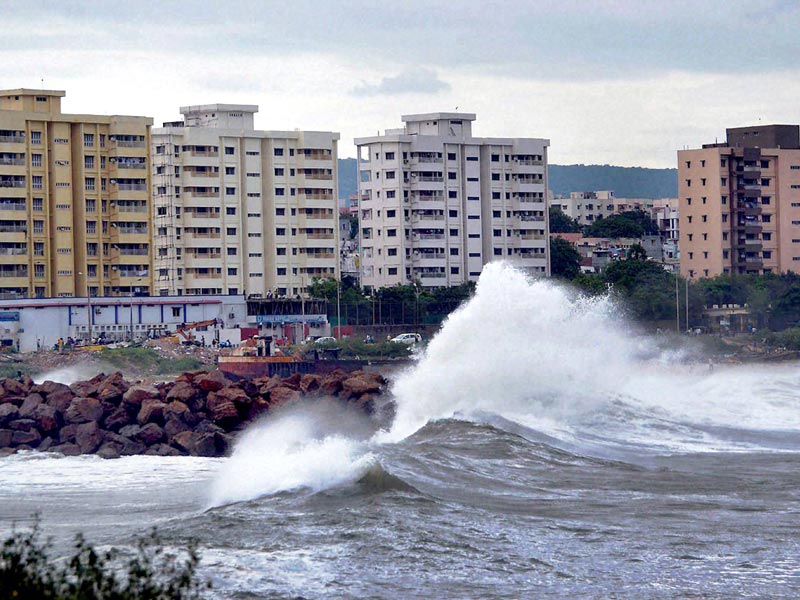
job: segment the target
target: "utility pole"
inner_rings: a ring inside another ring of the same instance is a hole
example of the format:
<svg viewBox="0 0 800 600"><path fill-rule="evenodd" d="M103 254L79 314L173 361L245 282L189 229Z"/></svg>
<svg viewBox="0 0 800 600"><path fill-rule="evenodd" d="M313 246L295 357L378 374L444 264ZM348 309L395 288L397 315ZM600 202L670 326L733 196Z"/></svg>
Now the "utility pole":
<svg viewBox="0 0 800 600"><path fill-rule="evenodd" d="M680 318L679 295L679 274L676 270L675 277L675 291L676 313L676 332L680 335Z"/></svg>

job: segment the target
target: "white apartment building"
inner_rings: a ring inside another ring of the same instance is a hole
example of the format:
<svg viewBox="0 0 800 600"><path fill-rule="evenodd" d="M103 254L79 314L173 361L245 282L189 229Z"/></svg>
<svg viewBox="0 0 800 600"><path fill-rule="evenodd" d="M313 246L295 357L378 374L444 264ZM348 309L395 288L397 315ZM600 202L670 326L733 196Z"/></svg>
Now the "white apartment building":
<svg viewBox="0 0 800 600"><path fill-rule="evenodd" d="M292 296L303 294L314 277L338 277L338 220L337 187L338 133L301 131L255 131L253 118L259 107L251 105L215 104L180 108L185 120L167 123L152 131L154 230L154 291L160 295L232 294Z"/></svg>
<svg viewBox="0 0 800 600"><path fill-rule="evenodd" d="M359 205L362 285L373 289L419 281L423 287L453 286L478 278L484 264L494 260L506 260L533 274L549 275L548 225L545 194L547 187L547 150L550 140L534 138L477 138L472 136L472 123L477 116L470 113L429 113L403 116L404 128L386 130L385 135L355 139L359 158Z"/></svg>
<svg viewBox="0 0 800 600"><path fill-rule="evenodd" d="M558 208L566 215L574 219L582 226L587 226L602 218L606 218L623 212L639 210L650 213L655 201L647 198L616 198L614 192L609 190L598 191L572 192L569 198L558 197L551 199L551 205Z"/></svg>

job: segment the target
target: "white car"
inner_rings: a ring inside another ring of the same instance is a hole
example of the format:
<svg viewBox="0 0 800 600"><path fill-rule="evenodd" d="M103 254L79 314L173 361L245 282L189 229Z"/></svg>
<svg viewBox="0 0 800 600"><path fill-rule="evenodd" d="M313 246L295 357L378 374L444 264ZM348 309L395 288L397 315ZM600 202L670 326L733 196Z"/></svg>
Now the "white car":
<svg viewBox="0 0 800 600"><path fill-rule="evenodd" d="M316 344L321 344L336 343L336 338L328 336L326 337L322 337L318 338L313 342Z"/></svg>
<svg viewBox="0 0 800 600"><path fill-rule="evenodd" d="M391 342L397 343L401 343L409 345L413 345L422 341L421 335L416 333L403 333L391 339Z"/></svg>

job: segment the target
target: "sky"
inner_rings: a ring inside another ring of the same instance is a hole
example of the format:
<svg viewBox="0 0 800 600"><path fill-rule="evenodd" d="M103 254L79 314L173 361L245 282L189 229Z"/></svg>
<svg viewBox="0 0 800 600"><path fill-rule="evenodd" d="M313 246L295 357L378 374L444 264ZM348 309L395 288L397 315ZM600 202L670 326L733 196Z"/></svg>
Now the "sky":
<svg viewBox="0 0 800 600"><path fill-rule="evenodd" d="M340 157L356 156L353 139L400 126L402 114L458 110L478 114L472 133L478 136L549 138L551 163L676 167L676 150L724 139L725 128L763 123L800 123L800 2L779 0L553 0L492 2L415 0L387 3L374 0L204 1L114 2L100 1L0 0L3 34L0 38L0 85L1 89L28 87L65 90L64 112L153 116L156 125L180 118L179 106L210 103L257 104L256 128L279 130L305 129L341 132Z"/></svg>

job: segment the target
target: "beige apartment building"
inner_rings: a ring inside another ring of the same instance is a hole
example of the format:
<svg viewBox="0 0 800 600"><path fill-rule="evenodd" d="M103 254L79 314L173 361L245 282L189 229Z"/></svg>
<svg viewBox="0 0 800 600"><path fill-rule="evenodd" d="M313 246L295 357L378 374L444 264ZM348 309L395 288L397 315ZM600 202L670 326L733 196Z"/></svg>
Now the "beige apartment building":
<svg viewBox="0 0 800 600"><path fill-rule="evenodd" d="M796 125L768 125L728 129L726 143L706 144L700 149L678 151L680 238L680 262L681 274L692 279L711 277L724 273L737 274L800 271L800 128Z"/></svg>
<svg viewBox="0 0 800 600"><path fill-rule="evenodd" d="M180 108L184 118L152 131L155 266L155 295L242 294L261 296L303 295L313 279L338 277L338 133L302 131L259 131L254 128L255 105L213 104Z"/></svg>
<svg viewBox="0 0 800 600"><path fill-rule="evenodd" d="M478 278L484 264L494 260L506 260L535 275L549 275L549 250L546 202L548 140L535 138L478 138L472 136L472 124L476 117L470 113L429 113L403 116L404 128L387 130L384 135L356 139L359 159L359 204L362 286L376 288L419 282L424 287L454 286Z"/></svg>
<svg viewBox="0 0 800 600"><path fill-rule="evenodd" d="M623 212L639 210L650 213L655 203L654 199L638 198L616 198L614 192L609 190L601 191L572 192L568 198L558 197L552 198L550 202L552 206L559 208L564 214L574 219L582 226L592 225L595 221L615 215Z"/></svg>
<svg viewBox="0 0 800 600"><path fill-rule="evenodd" d="M143 117L65 114L60 111L64 91L15 89L0 91L0 298L93 296L146 295L151 292L151 230L149 150L151 119Z"/></svg>

